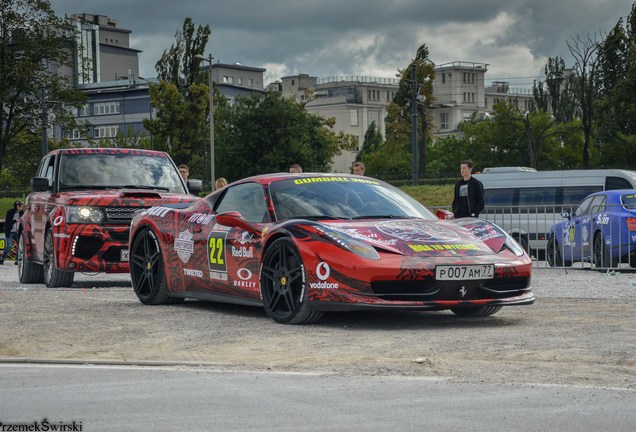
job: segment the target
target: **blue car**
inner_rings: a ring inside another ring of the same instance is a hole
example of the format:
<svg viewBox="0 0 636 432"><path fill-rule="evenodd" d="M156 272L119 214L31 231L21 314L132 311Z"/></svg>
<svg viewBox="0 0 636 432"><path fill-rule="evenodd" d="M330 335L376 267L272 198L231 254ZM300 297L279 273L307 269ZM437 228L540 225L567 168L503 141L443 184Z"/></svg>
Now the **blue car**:
<svg viewBox="0 0 636 432"><path fill-rule="evenodd" d="M550 266L569 266L574 262L591 262L597 267L602 268L615 267L622 262L629 263L631 267L636 267L636 189L599 191L587 196L573 212L564 212L560 215L567 219L562 222L554 224L550 231L547 249L547 259Z"/></svg>

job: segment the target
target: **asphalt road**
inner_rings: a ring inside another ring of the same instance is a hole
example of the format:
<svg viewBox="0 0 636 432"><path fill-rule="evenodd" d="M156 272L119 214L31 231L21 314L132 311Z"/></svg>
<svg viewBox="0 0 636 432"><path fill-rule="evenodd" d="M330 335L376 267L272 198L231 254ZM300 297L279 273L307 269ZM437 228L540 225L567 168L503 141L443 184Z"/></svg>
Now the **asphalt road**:
<svg viewBox="0 0 636 432"><path fill-rule="evenodd" d="M83 431L178 431L237 431L247 430L270 431L456 431L460 430L519 431L633 431L636 424L634 393L628 390L558 385L457 383L443 379L404 377L347 377L320 374L236 373L206 369L170 367L128 367L61 365L22 365L0 364L0 421L3 425L44 423L81 426Z"/></svg>

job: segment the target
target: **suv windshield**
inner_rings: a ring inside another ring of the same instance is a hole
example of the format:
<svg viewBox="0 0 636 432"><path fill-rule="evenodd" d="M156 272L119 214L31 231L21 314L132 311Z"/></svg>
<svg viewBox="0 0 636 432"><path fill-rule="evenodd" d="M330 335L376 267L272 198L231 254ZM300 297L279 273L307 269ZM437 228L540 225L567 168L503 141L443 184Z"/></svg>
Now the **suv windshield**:
<svg viewBox="0 0 636 432"><path fill-rule="evenodd" d="M270 191L274 206L277 220L296 218L339 219L392 218L413 218L436 219L435 215L418 202L400 190L396 188L378 181L368 180L362 181L356 178L340 177L318 177L279 181L270 185Z"/></svg>
<svg viewBox="0 0 636 432"><path fill-rule="evenodd" d="M93 154L65 154L61 159L59 170L60 190L85 189L94 188L99 189L122 188L132 188L155 189L178 193L187 193L179 173L169 158L159 155L143 155L95 153Z"/></svg>

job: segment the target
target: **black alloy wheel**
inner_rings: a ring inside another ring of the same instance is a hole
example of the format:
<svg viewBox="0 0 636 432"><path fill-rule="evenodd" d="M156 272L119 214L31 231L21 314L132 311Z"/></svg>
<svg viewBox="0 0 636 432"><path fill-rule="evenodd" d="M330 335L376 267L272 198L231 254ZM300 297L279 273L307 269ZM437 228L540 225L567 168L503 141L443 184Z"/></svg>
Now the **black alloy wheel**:
<svg viewBox="0 0 636 432"><path fill-rule="evenodd" d="M141 302L145 304L152 305L175 303L183 301L183 298L170 297L167 292L167 283L162 254L159 245L156 235L150 229L145 228L134 239L130 253L130 270L133 288L135 293Z"/></svg>
<svg viewBox="0 0 636 432"><path fill-rule="evenodd" d="M53 230L54 229L50 228L46 232L43 257L44 263L43 265L44 269L44 282L46 286L50 288L63 287L71 287L74 279L74 274L73 272L61 270L56 267L55 260L55 252Z"/></svg>
<svg viewBox="0 0 636 432"><path fill-rule="evenodd" d="M283 237L276 240L270 245L264 255L261 274L261 294L267 314L276 322L287 324L306 324L314 322L322 317L322 312L310 311L307 302L307 295L306 277L301 255L291 239Z"/></svg>

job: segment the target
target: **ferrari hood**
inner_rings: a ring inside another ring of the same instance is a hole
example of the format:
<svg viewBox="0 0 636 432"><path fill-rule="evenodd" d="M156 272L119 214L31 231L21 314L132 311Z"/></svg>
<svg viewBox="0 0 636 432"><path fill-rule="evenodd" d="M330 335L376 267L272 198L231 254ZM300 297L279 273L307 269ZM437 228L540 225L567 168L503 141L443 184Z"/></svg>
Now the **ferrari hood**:
<svg viewBox="0 0 636 432"><path fill-rule="evenodd" d="M356 221L341 223L324 223L326 227L336 230L353 238L367 243L378 249L410 256L465 256L490 255L501 248L506 239L505 234L488 222L479 220L466 224L460 225L453 222L438 220L403 219L376 221Z"/></svg>

